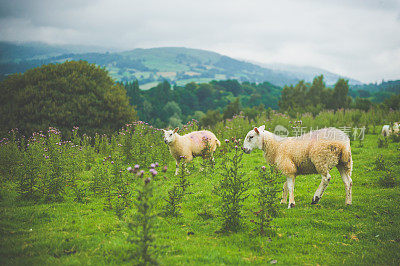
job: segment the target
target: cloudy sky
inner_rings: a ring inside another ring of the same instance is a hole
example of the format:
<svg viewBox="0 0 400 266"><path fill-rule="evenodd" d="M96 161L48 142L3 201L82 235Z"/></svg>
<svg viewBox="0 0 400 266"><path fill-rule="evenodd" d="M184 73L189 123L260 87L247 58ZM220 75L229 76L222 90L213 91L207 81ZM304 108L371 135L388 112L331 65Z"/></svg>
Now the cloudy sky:
<svg viewBox="0 0 400 266"><path fill-rule="evenodd" d="M198 0L109 0L72 0L68 1L40 0L0 0L0 41L38 41L56 44L78 44L110 47L124 50L165 46L181 46L215 51L232 57L265 63L279 63L320 67L330 71L366 82L394 79L400 79L400 0L253 0Z"/></svg>

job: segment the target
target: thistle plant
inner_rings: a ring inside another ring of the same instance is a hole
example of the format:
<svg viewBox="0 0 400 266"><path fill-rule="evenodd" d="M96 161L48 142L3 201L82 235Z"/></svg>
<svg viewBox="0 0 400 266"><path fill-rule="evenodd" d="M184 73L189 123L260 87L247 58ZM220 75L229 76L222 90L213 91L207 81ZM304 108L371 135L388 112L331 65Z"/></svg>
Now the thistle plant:
<svg viewBox="0 0 400 266"><path fill-rule="evenodd" d="M377 144L378 142L378 148L387 148L388 146L388 142L387 138L383 138L379 136L378 139Z"/></svg>
<svg viewBox="0 0 400 266"><path fill-rule="evenodd" d="M189 170L188 164L182 161L180 163L179 169L177 186L178 186L182 189L183 193L186 191L187 187L191 185L188 178L191 174L191 173Z"/></svg>
<svg viewBox="0 0 400 266"><path fill-rule="evenodd" d="M382 154L381 154L375 159L374 164L375 165L373 169L376 170L381 171L381 173L378 177L378 184L384 187L394 187L396 184L396 176L392 168L392 163L390 162L385 161L385 160Z"/></svg>
<svg viewBox="0 0 400 266"><path fill-rule="evenodd" d="M153 190L153 182L150 173L145 173L143 178L138 187L137 193L137 197L135 201L135 214L131 216L128 226L130 233L128 240L130 243L135 245L135 251L133 256L137 264L141 265L158 264L154 257L154 251L155 247L153 243L154 241L155 217L154 211Z"/></svg>
<svg viewBox="0 0 400 266"><path fill-rule="evenodd" d="M279 209L278 206L278 193L280 190L277 185L278 181L281 177L280 172L272 166L269 170L263 165L258 172L258 183L259 189L256 198L258 202L258 206L259 210L254 212L256 219L252 221L259 226L259 233L262 235L266 235L266 231L270 228L271 222L278 214Z"/></svg>
<svg viewBox="0 0 400 266"><path fill-rule="evenodd" d="M203 137L202 141L204 146L204 148L202 151L202 157L201 168L203 169L203 173L207 176L209 173L213 173L214 168L215 164L212 154L212 148L208 137Z"/></svg>
<svg viewBox="0 0 400 266"><path fill-rule="evenodd" d="M190 182L188 181L188 177L190 174L187 169L187 164L183 162L181 162L179 167L179 171L176 182L175 183L172 188L168 191L168 197L164 200L168 203L165 206L165 214L169 216L173 216L176 217L180 214L179 209L180 211L182 201L186 191L187 187L190 186Z"/></svg>
<svg viewBox="0 0 400 266"><path fill-rule="evenodd" d="M249 179L244 179L245 174L240 170L243 168L242 159L243 153L233 141L233 143L231 148L232 152L227 154L222 162L221 169L221 179L218 184L214 188L214 193L221 198L220 213L222 220L222 225L221 232L236 231L240 230L241 224L243 203L249 195L246 193L249 187Z"/></svg>
<svg viewBox="0 0 400 266"><path fill-rule="evenodd" d="M168 197L164 200L168 203L165 206L165 213L168 217L169 216L177 217L180 213L179 211L181 207L180 205L182 202L183 197L184 193L183 189L179 186L175 184L169 191L168 189Z"/></svg>

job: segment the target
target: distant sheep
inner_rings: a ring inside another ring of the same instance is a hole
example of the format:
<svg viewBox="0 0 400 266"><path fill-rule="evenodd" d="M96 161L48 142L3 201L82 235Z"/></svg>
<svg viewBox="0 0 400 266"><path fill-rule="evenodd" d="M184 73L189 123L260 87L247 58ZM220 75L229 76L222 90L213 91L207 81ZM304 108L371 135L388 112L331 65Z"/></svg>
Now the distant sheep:
<svg viewBox="0 0 400 266"><path fill-rule="evenodd" d="M289 204L288 208L295 207L294 192L295 179L297 175L318 174L322 174L322 179L320 184L312 199L312 204L316 204L320 199L329 183L331 177L329 173L333 167L337 167L340 173L345 186L346 194L345 204L352 204L352 181L351 177L352 169L352 158L349 137L341 130L334 128L327 128L310 132L298 137L283 138L264 130L265 126L262 126L249 131L244 141L243 149L246 153L250 153L253 149L258 148L264 151L264 156L268 163L277 167L287 178L283 188L283 195L281 203L286 203L289 192Z"/></svg>
<svg viewBox="0 0 400 266"><path fill-rule="evenodd" d="M164 142L168 145L171 155L175 159L176 163L176 169L175 174L178 174L180 160L183 159L187 162L190 162L195 157L203 155L206 147L206 143L208 143L210 148L209 152L211 157L216 149L218 147L222 144L220 142L212 132L208 131L195 131L182 136L177 133L180 128L176 128L173 130L164 130Z"/></svg>
<svg viewBox="0 0 400 266"><path fill-rule="evenodd" d="M383 137L388 137L392 132L391 127L390 129L390 125L384 125L382 128L382 129L381 133Z"/></svg>

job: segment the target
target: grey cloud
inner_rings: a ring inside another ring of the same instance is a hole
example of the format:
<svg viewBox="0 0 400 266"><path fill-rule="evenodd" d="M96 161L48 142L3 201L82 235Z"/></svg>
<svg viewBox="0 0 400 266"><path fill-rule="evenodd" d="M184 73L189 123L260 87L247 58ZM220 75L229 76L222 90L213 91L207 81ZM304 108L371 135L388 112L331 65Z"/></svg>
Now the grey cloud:
<svg viewBox="0 0 400 266"><path fill-rule="evenodd" d="M251 1L239 0L235 1L221 0L186 1L182 0L143 0L59 1L29 1L25 0L9 1L0 0L0 40L17 41L40 41L56 43L95 45L125 49L144 48L162 46L185 46L216 51L229 56L267 63L275 62L322 67L366 82L391 78L400 78L400 25L399 13L400 9L400 2L396 0L385 1L363 0L339 0L325 1L311 0Z"/></svg>

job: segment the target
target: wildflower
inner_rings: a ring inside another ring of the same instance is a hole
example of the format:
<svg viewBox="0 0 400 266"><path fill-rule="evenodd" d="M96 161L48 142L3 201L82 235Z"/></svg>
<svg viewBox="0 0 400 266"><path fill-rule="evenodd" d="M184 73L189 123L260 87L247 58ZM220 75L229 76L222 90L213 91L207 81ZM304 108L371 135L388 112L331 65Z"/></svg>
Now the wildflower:
<svg viewBox="0 0 400 266"><path fill-rule="evenodd" d="M134 167L135 170L138 170L140 167L140 165L136 164Z"/></svg>
<svg viewBox="0 0 400 266"><path fill-rule="evenodd" d="M146 186L149 182L150 184L151 179L149 176L148 178L146 178L144 182L145 182L145 184Z"/></svg>
<svg viewBox="0 0 400 266"><path fill-rule="evenodd" d="M265 168L267 167L263 166L260 168L264 171L267 169Z"/></svg>
<svg viewBox="0 0 400 266"><path fill-rule="evenodd" d="M151 169L154 169L156 166L153 162L150 166Z"/></svg>
<svg viewBox="0 0 400 266"><path fill-rule="evenodd" d="M158 173L155 169L151 169L150 172L151 173L153 177L157 175Z"/></svg>
<svg viewBox="0 0 400 266"><path fill-rule="evenodd" d="M159 167L159 163L157 162L155 162L155 167Z"/></svg>
<svg viewBox="0 0 400 266"><path fill-rule="evenodd" d="M111 164L114 164L114 161L111 161Z"/></svg>
<svg viewBox="0 0 400 266"><path fill-rule="evenodd" d="M162 170L164 172L166 172L168 168L167 165L165 165Z"/></svg>
<svg viewBox="0 0 400 266"><path fill-rule="evenodd" d="M138 172L137 175L139 177L143 177L144 173L144 170L142 170Z"/></svg>
<svg viewBox="0 0 400 266"><path fill-rule="evenodd" d="M235 149L238 149L238 147L239 146L235 145Z"/></svg>

